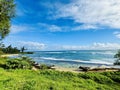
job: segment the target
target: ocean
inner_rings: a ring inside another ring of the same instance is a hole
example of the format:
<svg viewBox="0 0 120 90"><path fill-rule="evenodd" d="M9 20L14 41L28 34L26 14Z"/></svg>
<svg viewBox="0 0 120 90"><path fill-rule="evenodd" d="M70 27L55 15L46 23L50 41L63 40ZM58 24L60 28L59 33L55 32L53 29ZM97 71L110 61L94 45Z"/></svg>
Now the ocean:
<svg viewBox="0 0 120 90"><path fill-rule="evenodd" d="M55 65L58 66L64 67L75 68L81 66L94 66L105 65L109 65L107 66L113 65L113 64L115 60L114 55L118 52L115 50L68 50L64 51L37 51L33 53L35 54L28 54L24 56L28 56L37 62L41 64Z"/></svg>

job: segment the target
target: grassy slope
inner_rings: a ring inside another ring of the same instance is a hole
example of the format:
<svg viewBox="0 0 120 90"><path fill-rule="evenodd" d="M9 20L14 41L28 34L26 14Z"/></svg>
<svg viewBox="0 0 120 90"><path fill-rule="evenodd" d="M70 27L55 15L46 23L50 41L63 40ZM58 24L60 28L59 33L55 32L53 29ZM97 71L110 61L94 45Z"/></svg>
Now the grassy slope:
<svg viewBox="0 0 120 90"><path fill-rule="evenodd" d="M1 68L0 69L0 89L3 90L119 90L120 88L120 72L114 72L96 73L86 73L78 74L67 72L62 72L46 70L41 71L25 70L5 70Z"/></svg>

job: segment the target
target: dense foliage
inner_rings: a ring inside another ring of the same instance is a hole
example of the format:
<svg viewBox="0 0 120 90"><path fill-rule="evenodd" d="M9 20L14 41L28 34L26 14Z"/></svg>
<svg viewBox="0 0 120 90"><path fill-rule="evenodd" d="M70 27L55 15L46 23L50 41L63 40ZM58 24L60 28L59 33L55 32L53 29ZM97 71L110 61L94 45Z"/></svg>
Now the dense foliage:
<svg viewBox="0 0 120 90"><path fill-rule="evenodd" d="M27 70L28 69L23 70L19 69L13 70L5 70L1 68L0 71L0 89L3 90L119 90L120 88L120 72L113 72L95 73L83 73L77 74L69 72L62 72L50 70L43 70L39 71Z"/></svg>
<svg viewBox="0 0 120 90"><path fill-rule="evenodd" d="M0 67L6 69L32 69L34 67L36 69L46 70L47 69L54 69L51 67L55 66L53 65L39 64L32 60L31 58L27 57L21 57L23 56L16 58L2 58L1 56L0 61Z"/></svg>
<svg viewBox="0 0 120 90"><path fill-rule="evenodd" d="M118 58L117 59L114 64L115 65L120 65L120 50L118 50L117 54L115 54L114 58Z"/></svg>
<svg viewBox="0 0 120 90"><path fill-rule="evenodd" d="M14 6L15 8L14 0L0 0L0 33L1 39L5 37L10 31L10 22L12 17L14 17Z"/></svg>
<svg viewBox="0 0 120 90"><path fill-rule="evenodd" d="M1 48L1 51L4 53L9 54L20 53L20 51L17 47L13 47L10 45L7 47Z"/></svg>
<svg viewBox="0 0 120 90"><path fill-rule="evenodd" d="M25 50L28 50L24 47L25 46L21 47L21 49L16 48L18 47L14 47L11 45L10 45L6 47L1 41L0 43L0 55L3 54L19 54L17 53L26 54L33 54L33 52L25 52Z"/></svg>
<svg viewBox="0 0 120 90"><path fill-rule="evenodd" d="M0 67L6 69L31 69L34 62L34 60L33 62L30 58L26 57L22 57L18 58L0 58Z"/></svg>

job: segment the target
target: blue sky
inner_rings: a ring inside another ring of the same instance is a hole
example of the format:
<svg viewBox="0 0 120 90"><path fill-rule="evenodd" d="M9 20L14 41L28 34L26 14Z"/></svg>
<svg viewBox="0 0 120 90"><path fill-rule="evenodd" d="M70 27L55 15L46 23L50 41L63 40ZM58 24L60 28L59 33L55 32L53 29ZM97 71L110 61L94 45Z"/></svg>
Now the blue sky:
<svg viewBox="0 0 120 90"><path fill-rule="evenodd" d="M22 47L23 46L31 50L64 50L68 49L71 50L78 49L76 50L87 49L119 49L120 47L120 1L118 0L17 0L15 1L16 5L16 17L11 20L12 25L11 26L11 33L5 38L4 43L7 45L11 44L14 46Z"/></svg>

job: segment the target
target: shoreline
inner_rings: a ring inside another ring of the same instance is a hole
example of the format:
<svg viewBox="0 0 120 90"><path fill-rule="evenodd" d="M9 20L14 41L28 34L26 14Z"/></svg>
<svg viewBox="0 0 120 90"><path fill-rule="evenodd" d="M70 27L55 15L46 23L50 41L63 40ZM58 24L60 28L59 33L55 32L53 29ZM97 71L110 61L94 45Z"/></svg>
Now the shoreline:
<svg viewBox="0 0 120 90"><path fill-rule="evenodd" d="M0 55L0 57L9 57L14 56L18 56L20 54L2 54L4 55Z"/></svg>
<svg viewBox="0 0 120 90"><path fill-rule="evenodd" d="M57 66L55 66L55 70L57 71L70 72L79 73L84 71L79 71L78 68L68 68Z"/></svg>
<svg viewBox="0 0 120 90"><path fill-rule="evenodd" d="M83 70L79 68L68 68L59 66L55 66L50 69L48 70L53 70L62 72L66 72L79 73L93 72L116 72L120 71L120 68L113 68L111 67L107 68L108 67L101 68L103 67L99 68L101 67L96 67L90 70L86 71ZM33 67L32 71L33 70L37 71L35 70L41 70Z"/></svg>
<svg viewBox="0 0 120 90"><path fill-rule="evenodd" d="M120 69L120 68L108 67L96 67L94 68L100 69L102 70L98 70L94 69L96 70L84 71L78 68L68 68L57 66L56 66L54 67L56 71L69 72L78 73L91 72L110 72L115 71L120 71ZM103 69L105 68L110 68L108 69ZM114 69L113 70L113 68L114 68ZM119 70L118 70L118 69L119 69Z"/></svg>
<svg viewBox="0 0 120 90"><path fill-rule="evenodd" d="M118 70L117 69L119 68L120 69L120 65L119 67L114 66L110 66L102 65L100 67L96 66L98 67L94 66L95 67L90 66L90 68L95 68L99 69L104 68L102 69L106 68L110 68L109 69L103 70L96 70L84 71L80 69L78 68L80 67L69 68L71 67L69 67L55 66L54 68L56 71L67 72L79 73L90 72L105 72L114 71L120 71L120 70ZM0 55L0 57L4 58L5 57L17 56L20 54L2 54L4 55ZM84 66L83 65L83 67L84 67ZM114 68L114 69L113 70L113 68ZM116 69L115 70L115 68L116 68Z"/></svg>

